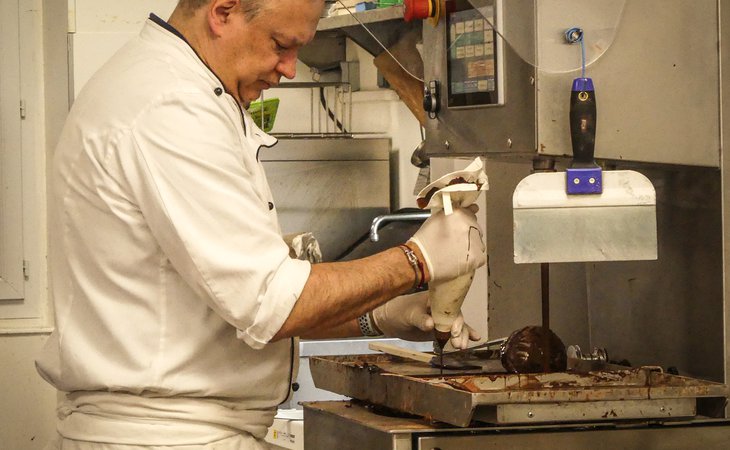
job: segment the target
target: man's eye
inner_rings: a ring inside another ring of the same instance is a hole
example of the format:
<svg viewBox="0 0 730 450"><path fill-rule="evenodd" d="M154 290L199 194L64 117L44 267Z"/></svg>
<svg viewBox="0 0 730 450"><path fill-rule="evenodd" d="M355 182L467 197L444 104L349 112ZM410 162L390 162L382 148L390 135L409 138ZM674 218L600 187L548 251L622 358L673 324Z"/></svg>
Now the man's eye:
<svg viewBox="0 0 730 450"><path fill-rule="evenodd" d="M275 46L277 51L282 52L288 49L284 46L279 43L278 41L274 40Z"/></svg>

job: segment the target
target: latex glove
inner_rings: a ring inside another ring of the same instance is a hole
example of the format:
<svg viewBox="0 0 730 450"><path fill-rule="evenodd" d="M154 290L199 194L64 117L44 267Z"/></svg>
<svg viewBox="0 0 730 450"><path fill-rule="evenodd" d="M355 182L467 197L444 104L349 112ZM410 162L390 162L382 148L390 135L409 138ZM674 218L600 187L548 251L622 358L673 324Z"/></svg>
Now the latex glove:
<svg viewBox="0 0 730 450"><path fill-rule="evenodd" d="M482 338L476 331L467 324L466 324L462 313L460 312L458 316L451 326L451 336L449 343L456 349L466 349L470 340L473 341L477 341Z"/></svg>
<svg viewBox="0 0 730 450"><path fill-rule="evenodd" d="M411 341L431 341L434 337L434 322L430 314L428 295L427 291L407 295L403 295L395 298L373 310L372 315L376 327L387 337L398 338Z"/></svg>
<svg viewBox="0 0 730 450"><path fill-rule="evenodd" d="M431 341L435 338L433 334L434 324L430 311L428 291L407 295L399 296L373 310L373 319L377 328L387 337L398 338L411 341ZM460 313L452 324L450 344L455 348L463 350L467 347L469 340L476 341L480 339L479 334L464 321L464 316Z"/></svg>
<svg viewBox="0 0 730 450"><path fill-rule="evenodd" d="M431 281L443 281L453 279L460 275L469 273L485 264L486 260L485 246L482 237L482 231L477 222L475 214L478 209L475 204L467 208L455 208L452 214L446 216L442 210L435 210L409 241L414 243L419 247L427 265Z"/></svg>

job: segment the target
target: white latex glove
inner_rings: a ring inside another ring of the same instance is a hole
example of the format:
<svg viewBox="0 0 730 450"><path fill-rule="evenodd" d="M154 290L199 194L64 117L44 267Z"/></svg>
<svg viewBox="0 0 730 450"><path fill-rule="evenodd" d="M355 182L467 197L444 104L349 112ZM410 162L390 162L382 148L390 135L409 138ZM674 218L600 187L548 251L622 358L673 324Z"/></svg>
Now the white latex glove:
<svg viewBox="0 0 730 450"><path fill-rule="evenodd" d="M478 209L475 204L467 208L455 208L452 214L446 216L442 210L435 210L409 241L414 243L419 247L427 265L432 281L441 281L453 279L460 275L469 273L485 264L486 260L485 246L482 237L482 231L477 222L475 214Z"/></svg>
<svg viewBox="0 0 730 450"><path fill-rule="evenodd" d="M397 338L412 341L433 341L434 322L430 314L428 291L407 295L399 296L373 310L373 318L375 325L386 337ZM479 334L464 321L464 316L460 313L451 328L451 338L449 342L454 348L463 349L467 347L469 340L476 341L480 339Z"/></svg>
<svg viewBox="0 0 730 450"><path fill-rule="evenodd" d="M386 337L398 338L411 341L431 341L434 337L434 322L430 314L427 290L408 295L403 295L395 298L373 310L372 314L375 325Z"/></svg>
<svg viewBox="0 0 730 450"><path fill-rule="evenodd" d="M473 341L477 341L481 338L479 334L464 321L463 314L460 312L457 318L453 323L451 329L451 337L449 343L456 349L466 349L470 340Z"/></svg>

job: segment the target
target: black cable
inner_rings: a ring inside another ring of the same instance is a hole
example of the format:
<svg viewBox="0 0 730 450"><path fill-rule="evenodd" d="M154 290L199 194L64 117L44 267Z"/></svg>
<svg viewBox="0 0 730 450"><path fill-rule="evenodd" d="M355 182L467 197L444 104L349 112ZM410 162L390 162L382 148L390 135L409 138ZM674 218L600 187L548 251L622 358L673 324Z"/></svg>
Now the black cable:
<svg viewBox="0 0 730 450"><path fill-rule="evenodd" d="M344 133L347 133L347 130L344 129L343 125L340 121L336 119L334 114L328 106L326 100L324 93L324 87L319 87L320 97L320 103L327 113L329 118L334 121L336 126Z"/></svg>

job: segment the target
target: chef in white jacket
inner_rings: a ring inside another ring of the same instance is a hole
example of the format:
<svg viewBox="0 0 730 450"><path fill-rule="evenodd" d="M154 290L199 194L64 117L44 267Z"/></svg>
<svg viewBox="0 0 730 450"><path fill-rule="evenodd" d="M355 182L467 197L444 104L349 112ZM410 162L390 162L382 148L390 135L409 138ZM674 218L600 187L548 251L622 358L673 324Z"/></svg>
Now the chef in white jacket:
<svg viewBox="0 0 730 450"><path fill-rule="evenodd" d="M475 268L486 262L481 235L472 210L458 209L452 216L433 215L416 234L417 240L364 259L348 262L315 264L290 258L277 221L276 207L258 157L259 148L277 143L256 126L244 108L264 90L294 76L298 49L312 39L323 7L323 0L181 0L168 22L152 15L138 36L125 46L91 79L75 101L55 152L51 180L51 275L56 327L37 363L38 373L59 390L58 439L50 448L126 450L147 449L261 449L278 404L286 400L296 371L295 338L343 337L381 334L415 340L431 340L433 322L427 311L427 295L401 295L433 279L450 279L465 268ZM477 335L460 319L452 328L452 343L460 348Z"/></svg>

